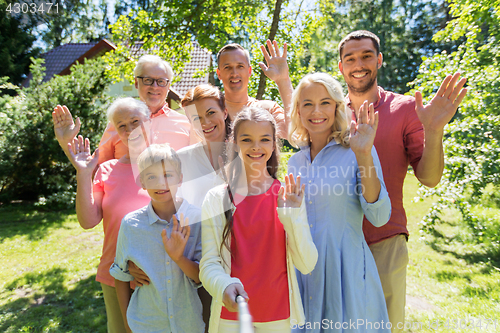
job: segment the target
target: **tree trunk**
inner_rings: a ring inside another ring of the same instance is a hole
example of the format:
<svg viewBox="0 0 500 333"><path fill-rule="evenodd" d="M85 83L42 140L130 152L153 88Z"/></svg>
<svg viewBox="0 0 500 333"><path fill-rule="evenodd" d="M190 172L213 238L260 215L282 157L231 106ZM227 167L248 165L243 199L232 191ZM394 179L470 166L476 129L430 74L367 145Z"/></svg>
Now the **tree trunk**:
<svg viewBox="0 0 500 333"><path fill-rule="evenodd" d="M283 0L277 0L275 4L275 7L273 15L273 19L268 39L272 41L274 40L276 33L278 29L278 25L280 20L280 14ZM259 71L261 72L260 77L258 89L256 99L261 99L264 94L266 86L266 76L263 71ZM263 59L264 64L265 63L265 59Z"/></svg>

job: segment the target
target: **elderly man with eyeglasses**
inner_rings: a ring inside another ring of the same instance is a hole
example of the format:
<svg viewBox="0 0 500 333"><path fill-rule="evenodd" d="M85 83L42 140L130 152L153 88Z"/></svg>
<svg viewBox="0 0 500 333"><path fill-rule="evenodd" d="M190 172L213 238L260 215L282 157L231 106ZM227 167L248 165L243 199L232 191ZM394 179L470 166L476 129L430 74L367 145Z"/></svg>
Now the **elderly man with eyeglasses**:
<svg viewBox="0 0 500 333"><path fill-rule="evenodd" d="M150 111L151 126L150 131L150 143L169 143L171 147L177 150L188 145L196 142L196 138L191 132L191 126L186 116L169 108L166 99L174 74L172 69L168 63L156 55L145 55L140 57L134 70L135 84L140 98L148 107ZM109 123L101 140L99 147L99 163L112 159L120 158L127 150L116 134L116 130L111 123Z"/></svg>

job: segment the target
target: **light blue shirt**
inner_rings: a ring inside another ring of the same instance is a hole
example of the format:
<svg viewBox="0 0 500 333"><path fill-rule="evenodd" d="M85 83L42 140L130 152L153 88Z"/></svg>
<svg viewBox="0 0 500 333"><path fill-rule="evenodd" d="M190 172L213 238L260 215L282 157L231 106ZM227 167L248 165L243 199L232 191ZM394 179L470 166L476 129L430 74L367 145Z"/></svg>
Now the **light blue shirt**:
<svg viewBox="0 0 500 333"><path fill-rule="evenodd" d="M373 328L373 323L388 322L385 300L376 266L370 250L364 238L362 228L363 214L374 226L381 226L388 222L391 211L390 202L383 179L380 163L375 148L371 149L375 168L371 172L376 172L381 184L381 190L377 202L367 203L359 190L361 186L360 172L370 172L369 170L360 170L355 155L351 149L343 147L332 140L318 154L311 163L310 146L304 147L289 159L288 172L301 177L301 183L306 184L305 197L308 220L313 240L318 250L318 259L315 269L308 275L297 274L306 318L306 324L303 329L294 329L294 332L323 332L327 331L346 332L390 332L390 330ZM351 326L352 321L359 323L357 319L371 322L372 326L361 325Z"/></svg>
<svg viewBox="0 0 500 333"><path fill-rule="evenodd" d="M136 288L132 295L127 311L128 324L133 332L194 332L204 332L204 324L202 318L202 306L197 291L198 285L184 274L174 261L169 257L164 248L161 235L163 229L167 229L167 237L171 235L173 221L167 221L160 219L154 211L151 204L126 215L122 221L118 236L115 260L109 271L114 278L123 281L132 281L133 279L128 270L128 260L132 261L147 274L150 279L150 284ZM197 262L201 259L201 210L184 200L175 215L179 218L181 212L189 218L191 229L190 235L184 251L184 257Z"/></svg>

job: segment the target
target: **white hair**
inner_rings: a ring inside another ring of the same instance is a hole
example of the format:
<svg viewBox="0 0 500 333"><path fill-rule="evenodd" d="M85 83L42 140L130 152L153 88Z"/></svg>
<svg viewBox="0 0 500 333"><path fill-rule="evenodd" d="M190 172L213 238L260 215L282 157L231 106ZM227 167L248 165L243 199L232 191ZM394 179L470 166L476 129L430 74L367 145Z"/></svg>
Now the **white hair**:
<svg viewBox="0 0 500 333"><path fill-rule="evenodd" d="M156 55L144 55L139 58L139 59L134 70L134 76L137 77L142 75L143 73L143 66L146 64L154 64L159 65L159 66L164 68L167 74L167 79L172 80L174 76L174 74L172 68L167 61L163 60L163 59Z"/></svg>
<svg viewBox="0 0 500 333"><path fill-rule="evenodd" d="M117 98L111 105L107 110L107 117L110 122L113 122L113 117L116 111L123 108L131 108L136 109L143 114L145 118L149 118L149 109L145 103L139 100L135 99L131 97L126 97L122 98Z"/></svg>

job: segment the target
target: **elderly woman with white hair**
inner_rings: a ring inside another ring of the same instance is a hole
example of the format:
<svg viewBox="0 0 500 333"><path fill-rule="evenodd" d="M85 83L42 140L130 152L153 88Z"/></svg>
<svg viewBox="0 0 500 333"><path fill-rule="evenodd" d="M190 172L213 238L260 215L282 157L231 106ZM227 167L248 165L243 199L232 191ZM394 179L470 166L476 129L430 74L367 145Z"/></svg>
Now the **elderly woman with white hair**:
<svg viewBox="0 0 500 333"><path fill-rule="evenodd" d="M150 143L169 143L171 147L177 150L199 141L193 132L191 135L191 126L186 116L169 108L166 100L174 74L172 68L166 61L155 55L145 55L140 57L134 70L135 86L138 91L140 99L148 106L150 113L150 127L148 133ZM100 151L99 163L115 158L120 158L125 153L126 149L119 138L116 134L116 129L109 123L101 140L99 145Z"/></svg>
<svg viewBox="0 0 500 333"><path fill-rule="evenodd" d="M130 97L117 99L109 108L107 114L109 120L113 125L120 140L127 149L121 159L112 159L100 164L93 179L94 170L98 164L99 148L91 155L88 138L84 140L82 136L75 137L72 143L68 145L67 155L77 171L77 183L76 206L77 218L82 228L87 229L95 227L102 221L104 233L103 251L97 271L96 280L101 283L106 309L108 325L108 332L126 332L114 284L114 279L109 272L109 268L114 261L117 238L120 227L121 221L126 214L145 206L149 203L150 199L146 191L137 185L134 176L128 147L129 143L129 136L132 131L148 120L149 110L146 104ZM54 125L56 129L66 122L63 114L70 114L66 107L63 112L54 112L53 117ZM141 138L134 138L139 142Z"/></svg>

